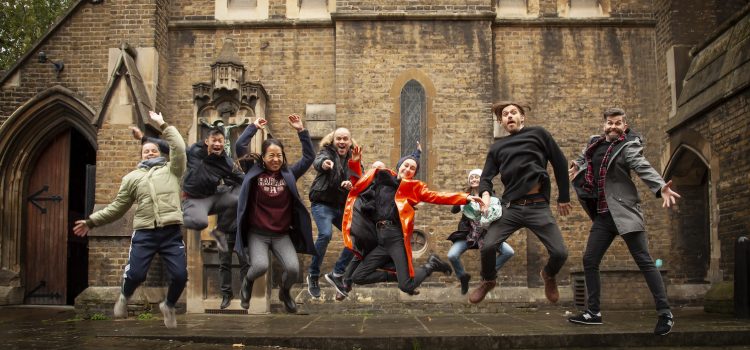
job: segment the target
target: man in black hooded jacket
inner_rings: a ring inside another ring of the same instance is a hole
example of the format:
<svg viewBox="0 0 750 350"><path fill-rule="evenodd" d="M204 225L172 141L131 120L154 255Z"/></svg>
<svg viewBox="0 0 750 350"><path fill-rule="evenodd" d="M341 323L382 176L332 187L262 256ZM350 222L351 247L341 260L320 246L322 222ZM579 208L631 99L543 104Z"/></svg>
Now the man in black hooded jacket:
<svg viewBox="0 0 750 350"><path fill-rule="evenodd" d="M184 198L182 205L184 216L184 227L201 231L208 226L208 215L217 214L217 227L210 233L216 241L219 252L220 287L222 295L221 309L228 307L233 296L232 289L231 270L232 252L235 241L237 204L242 178L242 173L234 167L234 161L225 150L225 136L220 129L212 129L205 140L197 142L189 147L187 151L187 171L184 177L182 186ZM249 267L248 262L238 255L241 267L241 276L245 275Z"/></svg>

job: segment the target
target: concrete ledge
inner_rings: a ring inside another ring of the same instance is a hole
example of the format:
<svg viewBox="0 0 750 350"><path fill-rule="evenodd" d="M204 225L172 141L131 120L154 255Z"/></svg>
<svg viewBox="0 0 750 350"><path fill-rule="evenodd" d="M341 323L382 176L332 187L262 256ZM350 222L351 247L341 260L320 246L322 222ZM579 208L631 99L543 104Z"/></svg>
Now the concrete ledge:
<svg viewBox="0 0 750 350"><path fill-rule="evenodd" d="M75 300L75 308L77 315L83 318L89 318L94 314L98 313L112 317L114 304L119 296L121 287L89 287L78 295ZM128 303L128 312L129 316L135 316L143 312L158 313L158 305L165 297L167 287L139 287L131 298ZM176 306L177 313L184 313L186 308L185 303L184 292Z"/></svg>
<svg viewBox="0 0 750 350"><path fill-rule="evenodd" d="M312 298L307 291L306 284L292 290L301 312L312 314L338 314L343 312L349 314L384 314L388 313L403 314L446 313L493 313L502 312L510 308L527 308L550 304L546 299L543 288L511 287L499 286L489 293L485 300L478 304L469 304L467 295L461 295L459 287L433 286L423 286L419 288L420 294L413 296L401 292L394 283L379 284L374 287L356 287L349 293L349 297L342 301L335 301L336 291L322 282L321 287L321 298ZM571 289L563 287L559 289L561 296L558 305L572 305L573 294ZM284 312L277 295L278 291L274 289L271 298L271 313ZM470 290L479 285L471 284Z"/></svg>
<svg viewBox="0 0 750 350"><path fill-rule="evenodd" d="M23 291L25 290L21 287L16 287L0 286L0 305L13 305L22 304L24 300Z"/></svg>
<svg viewBox="0 0 750 350"><path fill-rule="evenodd" d="M725 281L713 285L705 294L704 302L703 303L705 312L725 314L734 314L734 285L732 281Z"/></svg>
<svg viewBox="0 0 750 350"><path fill-rule="evenodd" d="M703 301L704 297L712 286L710 283L703 283L701 284L674 284L670 285L667 291L668 297L671 303L691 304L689 305L699 304Z"/></svg>

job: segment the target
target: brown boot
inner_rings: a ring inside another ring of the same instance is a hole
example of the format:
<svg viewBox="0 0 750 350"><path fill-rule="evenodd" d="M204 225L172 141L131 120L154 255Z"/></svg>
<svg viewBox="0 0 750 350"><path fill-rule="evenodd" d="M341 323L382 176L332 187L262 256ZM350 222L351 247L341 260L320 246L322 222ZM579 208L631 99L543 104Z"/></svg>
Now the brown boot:
<svg viewBox="0 0 750 350"><path fill-rule="evenodd" d="M544 282L545 295L548 300L552 303L556 303L559 299L559 293L555 277L548 276L544 269L541 269L540 275Z"/></svg>
<svg viewBox="0 0 750 350"><path fill-rule="evenodd" d="M473 290L470 294L469 299L470 303L475 304L479 303L485 298L486 294L492 290L496 285L496 280L486 281L488 280L481 280L480 286Z"/></svg>

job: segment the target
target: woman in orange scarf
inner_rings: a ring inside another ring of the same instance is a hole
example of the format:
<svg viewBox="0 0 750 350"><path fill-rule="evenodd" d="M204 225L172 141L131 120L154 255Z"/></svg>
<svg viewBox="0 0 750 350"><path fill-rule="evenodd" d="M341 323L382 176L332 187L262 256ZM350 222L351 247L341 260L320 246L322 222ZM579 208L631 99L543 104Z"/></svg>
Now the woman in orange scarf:
<svg viewBox="0 0 750 350"><path fill-rule="evenodd" d="M443 272L448 275L452 272L450 266L432 254L425 265L415 269L412 263L411 239L414 225L414 206L421 202L450 205L466 204L470 201L482 203L481 198L465 193L442 193L429 190L425 183L413 179L418 170L418 163L414 157L406 156L400 160L397 166L398 172L387 169L371 169L352 187L347 198L342 228L345 245L355 253L362 261L354 272L352 278L355 284L367 284L397 280L399 289L410 294L434 271ZM355 146L349 166L354 173L361 175L361 148ZM392 260L395 266L396 275L378 269Z"/></svg>

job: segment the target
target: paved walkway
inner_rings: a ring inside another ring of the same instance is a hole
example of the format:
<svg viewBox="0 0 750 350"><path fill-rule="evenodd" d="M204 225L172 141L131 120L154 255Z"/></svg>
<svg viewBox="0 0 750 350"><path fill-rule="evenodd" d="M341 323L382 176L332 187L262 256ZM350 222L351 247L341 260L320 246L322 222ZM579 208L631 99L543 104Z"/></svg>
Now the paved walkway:
<svg viewBox="0 0 750 350"><path fill-rule="evenodd" d="M603 315L605 324L600 326L582 326L566 322L566 308L550 306L540 309L511 309L504 313L490 314L378 315L291 315L281 314L259 315L178 315L178 329L165 329L158 313L152 320L76 320L73 308L0 307L0 339L12 349L55 348L107 348L114 346L125 349L149 348L177 348L179 344L191 344L185 348L225 349L234 344L288 348L334 349L480 349L585 348L702 347L750 349L750 320L723 315L705 313L699 308L675 309L675 329L666 337L651 334L656 321L653 310L612 311Z"/></svg>

